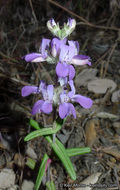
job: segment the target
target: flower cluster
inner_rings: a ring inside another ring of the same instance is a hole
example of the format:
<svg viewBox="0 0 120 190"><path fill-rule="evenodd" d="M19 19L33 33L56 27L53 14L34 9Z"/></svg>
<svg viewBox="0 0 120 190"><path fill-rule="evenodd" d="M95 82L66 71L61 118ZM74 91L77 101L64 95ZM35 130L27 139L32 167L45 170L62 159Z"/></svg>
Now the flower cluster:
<svg viewBox="0 0 120 190"><path fill-rule="evenodd" d="M91 58L85 55L79 55L79 43L76 41L69 41L66 37L71 34L71 32L75 29L76 21L73 19L68 19L68 20L67 24L64 24L64 26L61 30L58 23L56 24L53 18L47 23L48 28L57 38L56 37L51 40L49 39L43 39L41 45L39 52L40 53L31 53L24 56L25 61L30 62L47 62L51 64L56 64L56 73L58 77L58 82L60 82L60 86L59 87L55 87L52 85L46 85L42 80L41 82L39 86L40 87L34 86L26 86L22 88L22 96L27 96L33 93L37 94L41 93L43 98L42 100L38 100L34 105L32 110L32 114L40 113L42 112L47 114L51 113L53 109L53 105L57 107L58 107L58 111L59 115L62 119L71 114L72 114L75 119L76 117L76 112L72 102L76 102L86 109L89 109L92 105L92 101L91 99L78 94L75 94L75 89L73 81L73 79L75 75L75 69L73 65L84 65L86 64L90 66L91 64L90 59ZM68 83L72 91L68 91L66 87Z"/></svg>

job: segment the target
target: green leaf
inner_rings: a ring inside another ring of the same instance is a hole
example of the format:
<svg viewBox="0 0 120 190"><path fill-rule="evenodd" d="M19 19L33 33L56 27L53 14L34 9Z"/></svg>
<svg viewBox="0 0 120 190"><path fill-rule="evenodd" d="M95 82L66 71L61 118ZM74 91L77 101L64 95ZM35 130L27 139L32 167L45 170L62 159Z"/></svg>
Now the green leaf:
<svg viewBox="0 0 120 190"><path fill-rule="evenodd" d="M63 122L66 120L62 120L60 119L58 120L53 123L53 127L51 128L42 128L41 130L39 126L39 129L32 132L27 135L24 139L24 141L28 141L37 137L41 136L54 134L58 132L61 128L63 124ZM35 124L38 128L38 124L37 126L36 123L39 124L34 120L32 120L32 124L34 125Z"/></svg>
<svg viewBox="0 0 120 190"><path fill-rule="evenodd" d="M91 149L89 147L86 147L82 148L74 148L66 149L67 153L69 157L80 155L85 154L91 152Z"/></svg>
<svg viewBox="0 0 120 190"><path fill-rule="evenodd" d="M42 179L45 173L45 168L47 161L49 158L47 154L45 154L43 158L42 162L39 169L38 176L37 177L35 186L35 190L38 190L40 186Z"/></svg>
<svg viewBox="0 0 120 190"><path fill-rule="evenodd" d="M27 157L26 165L33 170L34 170L36 164L35 160L31 159L32 158Z"/></svg>
<svg viewBox="0 0 120 190"><path fill-rule="evenodd" d="M56 132L58 131L62 128L61 127L60 125L57 125L56 128L45 128L34 131L28 134L24 139L24 141L28 141L37 137L47 135L58 133Z"/></svg>
<svg viewBox="0 0 120 190"><path fill-rule="evenodd" d="M56 139L55 143L53 143L51 138L48 136L45 137L51 145L54 151L57 155L59 159L60 159L64 166L68 174L70 175L71 179L76 180L76 174L71 161L64 146L63 145L56 137Z"/></svg>
<svg viewBox="0 0 120 190"><path fill-rule="evenodd" d="M48 181L46 184L47 190L56 190L54 182L51 180L52 181Z"/></svg>
<svg viewBox="0 0 120 190"><path fill-rule="evenodd" d="M32 119L30 119L29 123L31 124L29 125L38 130L40 129L40 127L37 121L36 121Z"/></svg>

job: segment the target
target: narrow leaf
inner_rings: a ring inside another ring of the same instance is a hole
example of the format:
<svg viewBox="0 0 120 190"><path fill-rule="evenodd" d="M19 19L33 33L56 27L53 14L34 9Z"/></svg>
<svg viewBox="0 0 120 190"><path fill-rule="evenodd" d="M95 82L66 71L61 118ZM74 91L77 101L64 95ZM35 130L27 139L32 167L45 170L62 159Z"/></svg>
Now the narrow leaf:
<svg viewBox="0 0 120 190"><path fill-rule="evenodd" d="M31 124L29 125L38 130L40 129L40 127L37 121L36 121L32 119L30 119L29 123Z"/></svg>
<svg viewBox="0 0 120 190"><path fill-rule="evenodd" d="M42 162L39 169L38 176L37 177L35 186L35 190L38 190L40 186L42 179L45 173L45 168L47 161L49 158L47 154L45 154L43 158Z"/></svg>
<svg viewBox="0 0 120 190"><path fill-rule="evenodd" d="M24 141L28 141L37 137L41 136L54 134L58 132L61 128L61 126L59 125L55 128L43 128L32 132L27 135L24 139Z"/></svg>
<svg viewBox="0 0 120 190"><path fill-rule="evenodd" d="M70 175L71 179L76 180L76 174L71 161L69 157L65 148L61 142L56 138L56 142L54 143L53 143L51 138L48 136L45 137L51 145L53 149L57 155L59 159L60 159L69 175Z"/></svg>
<svg viewBox="0 0 120 190"><path fill-rule="evenodd" d="M61 128L64 121L65 120L58 120L53 123L53 127L51 128L44 128L36 130L28 134L24 139L24 141L28 141L37 137L41 136L54 134L58 132ZM32 124L34 125L35 124L38 128L38 124L37 126L36 123L39 124L34 120L32 120Z"/></svg>
<svg viewBox="0 0 120 190"><path fill-rule="evenodd" d="M27 157L26 165L33 170L34 170L36 164L35 160L31 159L32 158Z"/></svg>
<svg viewBox="0 0 120 190"><path fill-rule="evenodd" d="M91 152L91 149L89 147L86 147L82 148L74 148L66 149L66 151L69 157L80 155L85 154Z"/></svg>
<svg viewBox="0 0 120 190"><path fill-rule="evenodd" d="M56 190L55 185L53 181L48 181L46 184L47 190Z"/></svg>

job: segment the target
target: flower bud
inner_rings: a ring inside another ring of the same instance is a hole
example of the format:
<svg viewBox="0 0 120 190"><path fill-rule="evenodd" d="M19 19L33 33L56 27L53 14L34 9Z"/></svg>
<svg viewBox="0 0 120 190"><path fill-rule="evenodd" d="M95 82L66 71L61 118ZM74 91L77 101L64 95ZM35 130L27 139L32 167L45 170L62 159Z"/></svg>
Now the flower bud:
<svg viewBox="0 0 120 190"><path fill-rule="evenodd" d="M75 19L73 19L69 18L67 24L65 22L64 27L61 32L61 39L63 39L70 35L74 30L76 26L76 22Z"/></svg>
<svg viewBox="0 0 120 190"><path fill-rule="evenodd" d="M74 19L69 18L67 24L68 27L73 31L75 29L76 25L76 20Z"/></svg>
<svg viewBox="0 0 120 190"><path fill-rule="evenodd" d="M58 36L59 30L60 32L59 24L57 22L57 25L53 18L51 19L47 22L47 26L49 30L50 30L53 35Z"/></svg>
<svg viewBox="0 0 120 190"><path fill-rule="evenodd" d="M73 19L69 18L67 23L64 23L64 27L61 29L60 30L59 23L56 24L56 23L53 18L47 22L47 26L49 30L50 30L52 34L56 36L60 39L63 40L64 39L73 32L74 28L75 30L76 23L75 19Z"/></svg>

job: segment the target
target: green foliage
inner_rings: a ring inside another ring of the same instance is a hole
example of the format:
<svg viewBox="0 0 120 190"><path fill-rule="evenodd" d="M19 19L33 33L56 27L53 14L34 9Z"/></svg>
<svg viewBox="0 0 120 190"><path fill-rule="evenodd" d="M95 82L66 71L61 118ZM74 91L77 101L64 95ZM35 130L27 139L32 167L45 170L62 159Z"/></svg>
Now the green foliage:
<svg viewBox="0 0 120 190"><path fill-rule="evenodd" d="M46 184L47 190L56 190L55 185L53 181L48 181Z"/></svg>
<svg viewBox="0 0 120 190"><path fill-rule="evenodd" d="M36 130L27 135L24 140L27 141L28 141L34 138L41 136L45 136L45 138L50 144L52 148L58 157L61 161L65 168L68 174L70 175L71 179L76 180L76 174L74 168L70 159L70 157L80 155L87 153L88 153L92 150L88 147L80 148L75 148L65 149L65 148L61 142L56 138L55 137L55 142L53 142L51 135L57 133L61 128L66 119L62 120L61 119L57 119L53 124L53 127L51 128L40 128L39 124L34 120L31 119L30 121L30 125L36 129ZM37 178L35 186L35 190L39 190L38 189L40 185L45 172L45 166L47 162L48 158L47 154L45 154L40 167ZM48 190L55 190L55 186L53 182L51 181L50 181L46 183L46 186Z"/></svg>
<svg viewBox="0 0 120 190"><path fill-rule="evenodd" d="M33 170L34 170L36 164L35 160L32 159L28 157L27 160L26 165Z"/></svg>
<svg viewBox="0 0 120 190"><path fill-rule="evenodd" d="M36 180L35 189L36 190L38 190L41 184L42 179L45 173L45 168L47 161L49 158L47 154L45 154L43 158L42 162L39 169L38 175Z"/></svg>
<svg viewBox="0 0 120 190"><path fill-rule="evenodd" d="M91 151L92 150L88 147L85 147L81 148L76 148L66 149L67 153L69 157L80 155L87 154L85 153L90 153Z"/></svg>
<svg viewBox="0 0 120 190"><path fill-rule="evenodd" d="M39 130L40 128L40 127L37 121L36 121L32 119L31 118L29 122L30 126L32 126L34 129Z"/></svg>
<svg viewBox="0 0 120 190"><path fill-rule="evenodd" d="M76 174L71 161L64 146L63 145L56 137L56 139L55 143L53 143L51 138L48 136L46 138L51 145L54 151L57 155L59 159L60 159L66 170L69 175L70 175L71 179L76 180Z"/></svg>
<svg viewBox="0 0 120 190"><path fill-rule="evenodd" d="M53 123L53 127L51 128L44 128L40 129L39 125L36 121L32 120L32 124L34 127L35 129L37 125L37 128L38 130L32 132L27 135L24 139L24 141L28 141L37 137L47 135L55 134L56 133L61 129L63 123L64 122L60 123L61 121L60 119L60 122L56 121ZM38 128L39 126L39 130Z"/></svg>

